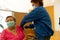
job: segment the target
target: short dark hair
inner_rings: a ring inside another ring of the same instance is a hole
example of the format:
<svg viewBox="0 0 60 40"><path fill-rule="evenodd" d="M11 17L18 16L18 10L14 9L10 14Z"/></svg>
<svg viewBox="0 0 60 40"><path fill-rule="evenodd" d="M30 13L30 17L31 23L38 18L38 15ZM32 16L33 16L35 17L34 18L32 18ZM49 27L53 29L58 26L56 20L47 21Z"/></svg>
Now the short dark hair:
<svg viewBox="0 0 60 40"><path fill-rule="evenodd" d="M12 17L15 22L16 22L16 21L15 17L11 16L7 16L6 19L6 20L11 17Z"/></svg>
<svg viewBox="0 0 60 40"><path fill-rule="evenodd" d="M40 6L43 6L43 0L32 0L30 1L35 3L39 2Z"/></svg>

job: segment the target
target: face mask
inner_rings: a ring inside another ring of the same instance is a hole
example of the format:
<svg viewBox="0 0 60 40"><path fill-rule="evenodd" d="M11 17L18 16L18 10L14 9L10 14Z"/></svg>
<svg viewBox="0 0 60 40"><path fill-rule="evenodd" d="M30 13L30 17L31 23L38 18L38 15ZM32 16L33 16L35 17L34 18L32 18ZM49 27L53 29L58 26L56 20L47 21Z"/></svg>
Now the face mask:
<svg viewBox="0 0 60 40"><path fill-rule="evenodd" d="M10 27L14 26L14 21L9 21L8 23L7 21L7 26Z"/></svg>
<svg viewBox="0 0 60 40"><path fill-rule="evenodd" d="M34 9L38 7L37 6L33 6Z"/></svg>

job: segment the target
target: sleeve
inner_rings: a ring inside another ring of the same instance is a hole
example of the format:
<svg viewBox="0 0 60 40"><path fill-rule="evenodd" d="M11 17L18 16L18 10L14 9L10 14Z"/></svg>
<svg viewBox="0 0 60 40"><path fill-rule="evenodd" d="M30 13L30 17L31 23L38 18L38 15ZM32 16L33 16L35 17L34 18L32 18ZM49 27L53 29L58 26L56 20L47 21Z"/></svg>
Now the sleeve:
<svg viewBox="0 0 60 40"><path fill-rule="evenodd" d="M6 38L6 34L5 30L4 30L1 35L1 40L8 40Z"/></svg>
<svg viewBox="0 0 60 40"><path fill-rule="evenodd" d="M19 25L23 27L25 23L34 21L35 20L39 19L41 15L40 16L40 12L41 14L40 9L38 9L38 8L34 10L29 13L25 16L24 17L22 20L21 24Z"/></svg>

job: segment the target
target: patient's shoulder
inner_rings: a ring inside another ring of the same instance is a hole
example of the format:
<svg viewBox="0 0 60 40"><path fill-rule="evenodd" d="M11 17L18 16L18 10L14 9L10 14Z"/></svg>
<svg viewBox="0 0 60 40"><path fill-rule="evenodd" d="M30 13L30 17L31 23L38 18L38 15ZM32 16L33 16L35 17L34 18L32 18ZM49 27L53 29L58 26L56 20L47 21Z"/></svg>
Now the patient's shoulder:
<svg viewBox="0 0 60 40"><path fill-rule="evenodd" d="M6 33L7 29L4 29L2 32L2 33Z"/></svg>

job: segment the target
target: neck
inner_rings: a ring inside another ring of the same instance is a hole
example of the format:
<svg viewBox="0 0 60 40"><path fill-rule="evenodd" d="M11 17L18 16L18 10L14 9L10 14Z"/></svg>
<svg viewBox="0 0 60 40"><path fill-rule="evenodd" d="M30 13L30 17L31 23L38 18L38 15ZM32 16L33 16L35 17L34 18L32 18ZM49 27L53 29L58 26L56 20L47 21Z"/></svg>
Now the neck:
<svg viewBox="0 0 60 40"><path fill-rule="evenodd" d="M15 28L15 26L8 28L10 30L14 30Z"/></svg>

